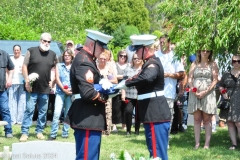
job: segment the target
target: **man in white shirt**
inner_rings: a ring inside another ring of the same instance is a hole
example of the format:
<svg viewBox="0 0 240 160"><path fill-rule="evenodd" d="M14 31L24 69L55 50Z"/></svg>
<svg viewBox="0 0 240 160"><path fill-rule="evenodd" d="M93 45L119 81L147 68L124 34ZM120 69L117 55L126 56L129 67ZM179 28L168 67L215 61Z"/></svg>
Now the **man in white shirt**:
<svg viewBox="0 0 240 160"><path fill-rule="evenodd" d="M174 60L174 53L170 48L170 38L166 35L160 37L160 44L161 50L155 52L156 57L159 57L164 69L164 76L165 78L164 83L165 81L164 90L164 96L166 97L171 113L171 124L172 124L173 117L174 111L173 107L174 105L174 101L176 97L176 91L177 79L181 79L184 78L184 68L183 64L179 61L178 60ZM171 125L170 126L171 129Z"/></svg>

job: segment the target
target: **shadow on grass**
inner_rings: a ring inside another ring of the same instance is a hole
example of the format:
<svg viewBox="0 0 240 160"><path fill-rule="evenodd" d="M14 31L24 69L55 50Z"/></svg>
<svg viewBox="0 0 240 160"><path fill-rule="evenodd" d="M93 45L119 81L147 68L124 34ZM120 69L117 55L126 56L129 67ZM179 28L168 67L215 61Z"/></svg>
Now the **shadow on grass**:
<svg viewBox="0 0 240 160"><path fill-rule="evenodd" d="M205 140L205 130L201 131L200 149L196 150L192 150L195 145L195 140L194 135L193 126L188 126L188 127L187 131L183 133L179 132L179 133L175 135L171 134L170 145L170 149L168 150L169 160L211 160L238 160L239 158L239 149L235 150L237 151L232 151L228 149L231 145L231 143L227 129L227 128L224 129L218 128L216 133L212 133L210 145L210 149L203 149L204 144ZM140 134L135 136L134 132L131 136L126 136L126 131L124 130L120 130L116 133L110 133L113 135L117 137L122 140L123 143L128 141L129 142L135 144L135 145L140 144L140 146L145 147L146 145L145 137L143 128L140 129ZM147 151L147 147L145 150ZM132 130L134 130L133 127Z"/></svg>
<svg viewBox="0 0 240 160"><path fill-rule="evenodd" d="M177 135L171 135L170 144L170 148L169 153L172 154L176 154L180 156L178 157L181 157L176 159L187 160L191 160L195 159L200 160L216 159L220 160L224 159L231 160L239 159L239 152L237 151L235 152L228 149L231 145L231 143L227 129L221 129L219 128L216 133L212 133L210 145L210 149L203 149L204 144L205 140L205 130L201 131L201 135L200 146L198 150L194 150L193 148L195 145L195 140L194 135L193 126L189 126L186 132L175 134ZM173 151L177 151L175 150L179 151L176 153L171 152Z"/></svg>
<svg viewBox="0 0 240 160"><path fill-rule="evenodd" d="M123 137L128 139L128 141L138 144L139 144L139 143L144 145L146 144L145 137L144 129L145 128L141 127L139 133L139 135L136 135L134 129L135 128L132 128L132 132L130 136L128 135L127 134L126 130L118 130L118 132L111 132L112 135L124 136Z"/></svg>

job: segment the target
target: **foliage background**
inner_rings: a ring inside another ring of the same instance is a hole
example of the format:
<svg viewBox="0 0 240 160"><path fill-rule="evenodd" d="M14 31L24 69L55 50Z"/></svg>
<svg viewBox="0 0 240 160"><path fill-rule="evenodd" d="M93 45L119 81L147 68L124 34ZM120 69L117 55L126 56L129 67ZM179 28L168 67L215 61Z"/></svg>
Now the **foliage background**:
<svg viewBox="0 0 240 160"><path fill-rule="evenodd" d="M180 0L166 0L159 4L158 13L165 15L164 25L171 28L170 37L178 44L176 50L179 55L180 56L184 54L189 55L196 52L197 50L201 49L201 46L205 45L209 48L213 49L215 55L222 54L227 51L231 53L236 54L239 46L240 28L240 11L240 0L232 0L228 1L222 0L213 0L209 1L201 0L194 1L188 0L184 1Z"/></svg>
<svg viewBox="0 0 240 160"><path fill-rule="evenodd" d="M15 40L38 40L42 32L50 32L55 40L65 43L66 39L71 39L76 43L84 43L86 34L85 29L89 28L98 30L113 35L117 38L109 45L115 55L121 49L125 48L130 43L129 39L129 35L150 33L159 36L163 34L168 33L173 41L177 43L176 53L179 58L184 54L189 55L196 52L203 43L213 47L215 54L221 53L228 51L232 53L236 53L239 45L240 27L240 0L213 0L209 1L203 0L198 0L194 1L188 0L184 1L180 0L40 0L1 0L0 5L0 39ZM125 32L120 31L124 25Z"/></svg>
<svg viewBox="0 0 240 160"><path fill-rule="evenodd" d="M150 26L148 11L143 0L127 0L129 1L121 0L72 0L23 0L1 0L0 7L0 39L13 40L38 40L42 32L51 32L53 39L65 43L66 39L71 39L76 43L84 43L86 34L85 29L89 28L99 30L108 34L113 34L123 25L126 29L125 39L129 39L129 35L133 33L148 33ZM126 47L131 42L128 40L124 40L124 41L116 45L116 40L112 47L113 49L121 47L122 48ZM135 27L135 29L131 29Z"/></svg>

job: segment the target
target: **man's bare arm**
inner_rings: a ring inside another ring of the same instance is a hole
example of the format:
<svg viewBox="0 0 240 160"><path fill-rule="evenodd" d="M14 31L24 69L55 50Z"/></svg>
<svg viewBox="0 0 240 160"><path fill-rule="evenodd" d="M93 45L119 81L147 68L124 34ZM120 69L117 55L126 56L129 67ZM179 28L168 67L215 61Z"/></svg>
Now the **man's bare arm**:
<svg viewBox="0 0 240 160"><path fill-rule="evenodd" d="M171 73L164 73L164 77L166 78L167 77L175 79L183 79L184 77L184 71L179 71L181 72Z"/></svg>
<svg viewBox="0 0 240 160"><path fill-rule="evenodd" d="M29 82L28 75L28 70L26 65L24 63L22 67L22 72L25 82Z"/></svg>
<svg viewBox="0 0 240 160"><path fill-rule="evenodd" d="M31 88L28 76L28 68L27 68L29 63L30 53L28 50L25 56L24 61L22 68L22 72L25 82L25 87L28 92L31 92L32 90L32 88Z"/></svg>

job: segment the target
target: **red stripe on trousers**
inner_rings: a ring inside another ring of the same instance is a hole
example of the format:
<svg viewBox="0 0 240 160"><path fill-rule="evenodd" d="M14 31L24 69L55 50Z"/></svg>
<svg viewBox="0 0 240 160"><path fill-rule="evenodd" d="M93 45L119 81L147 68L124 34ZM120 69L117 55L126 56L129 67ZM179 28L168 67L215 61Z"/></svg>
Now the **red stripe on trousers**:
<svg viewBox="0 0 240 160"><path fill-rule="evenodd" d="M153 158L156 158L157 157L156 146L156 139L154 125L153 123L150 123L151 132L152 140L152 146L153 154Z"/></svg>
<svg viewBox="0 0 240 160"><path fill-rule="evenodd" d="M84 145L84 160L88 160L88 147L89 141L88 143L89 139L89 130L86 130L85 140Z"/></svg>

